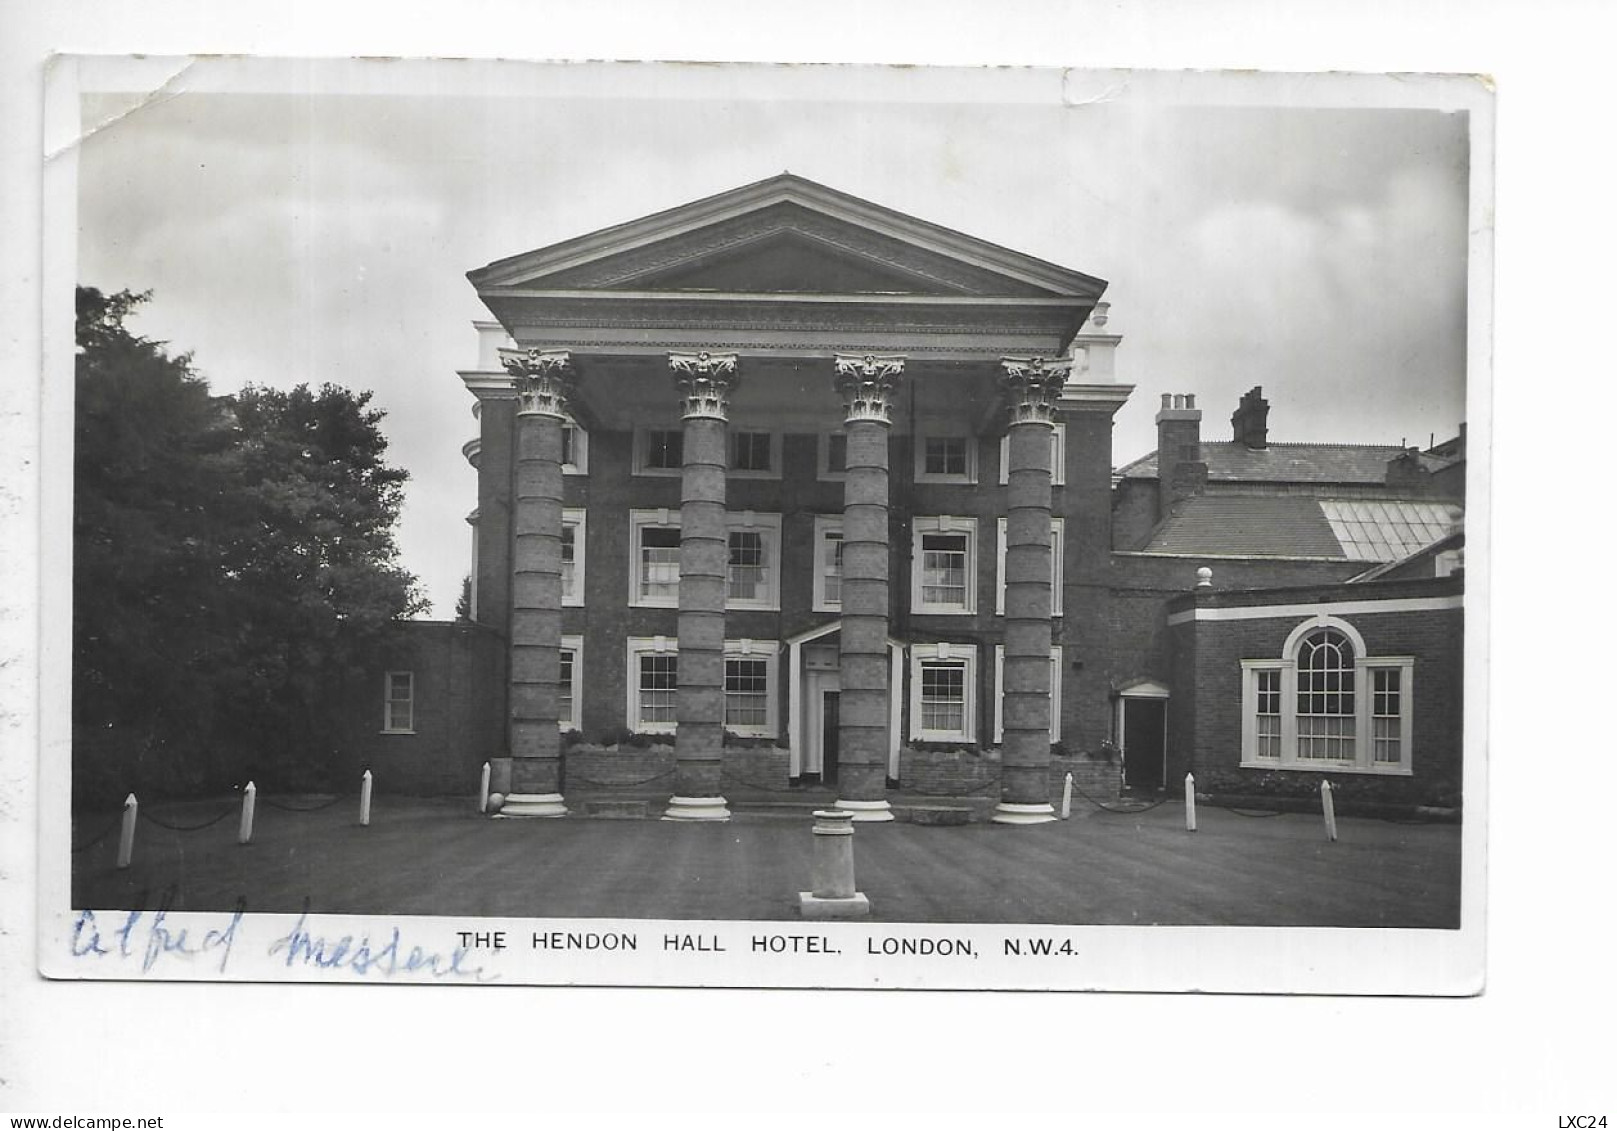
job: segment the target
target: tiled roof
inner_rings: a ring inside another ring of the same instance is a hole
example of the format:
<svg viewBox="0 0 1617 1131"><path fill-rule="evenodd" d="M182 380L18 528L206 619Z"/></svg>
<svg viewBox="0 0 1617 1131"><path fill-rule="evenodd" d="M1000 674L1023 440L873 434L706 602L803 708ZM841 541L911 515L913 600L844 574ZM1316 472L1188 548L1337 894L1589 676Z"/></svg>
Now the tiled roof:
<svg viewBox="0 0 1617 1131"><path fill-rule="evenodd" d="M1203 441L1200 446L1210 482L1384 483L1388 462L1407 450L1395 445L1363 445L1308 443L1274 443L1263 449L1250 449L1239 441ZM1154 479L1158 476L1157 453L1152 453L1117 470L1123 479ZM1422 453L1420 457L1423 467L1433 472L1451 465L1454 461Z"/></svg>
<svg viewBox="0 0 1617 1131"><path fill-rule="evenodd" d="M1157 529L1145 548L1145 552L1263 557L1307 557L1362 561L1396 561L1446 535L1460 523L1463 511L1457 505L1419 501L1374 501L1323 499L1289 495L1270 496L1205 494L1185 499Z"/></svg>
<svg viewBox="0 0 1617 1131"><path fill-rule="evenodd" d="M1157 530L1145 548L1146 552L1271 557L1313 557L1342 559L1346 557L1316 499L1302 496L1201 495L1186 499Z"/></svg>

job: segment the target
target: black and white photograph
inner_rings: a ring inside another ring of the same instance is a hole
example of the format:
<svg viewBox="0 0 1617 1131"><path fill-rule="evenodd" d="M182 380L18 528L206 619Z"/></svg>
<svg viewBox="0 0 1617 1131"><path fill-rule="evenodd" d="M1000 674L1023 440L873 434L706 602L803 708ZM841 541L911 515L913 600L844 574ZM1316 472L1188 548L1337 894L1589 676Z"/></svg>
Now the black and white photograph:
<svg viewBox="0 0 1617 1131"><path fill-rule="evenodd" d="M1482 988L1485 658L1489 423L1492 91L1475 77L652 64L62 57L50 77L47 229L46 538L71 565L46 590L41 969L64 978L1473 994Z"/></svg>

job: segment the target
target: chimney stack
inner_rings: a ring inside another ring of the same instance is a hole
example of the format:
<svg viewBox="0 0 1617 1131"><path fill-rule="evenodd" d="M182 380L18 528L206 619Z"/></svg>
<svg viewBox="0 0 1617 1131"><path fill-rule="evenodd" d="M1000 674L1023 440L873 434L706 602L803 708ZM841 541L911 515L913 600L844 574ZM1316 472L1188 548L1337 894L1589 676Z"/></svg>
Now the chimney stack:
<svg viewBox="0 0 1617 1131"><path fill-rule="evenodd" d="M1231 420L1234 440L1253 450L1262 450L1267 448L1267 416L1270 403L1262 397L1262 386L1256 386L1243 396Z"/></svg>
<svg viewBox="0 0 1617 1131"><path fill-rule="evenodd" d="M1200 492L1207 480L1207 464L1201 459L1200 440L1201 410L1196 407L1194 394L1163 394L1161 407L1156 417L1158 433L1158 520L1166 517L1174 503Z"/></svg>

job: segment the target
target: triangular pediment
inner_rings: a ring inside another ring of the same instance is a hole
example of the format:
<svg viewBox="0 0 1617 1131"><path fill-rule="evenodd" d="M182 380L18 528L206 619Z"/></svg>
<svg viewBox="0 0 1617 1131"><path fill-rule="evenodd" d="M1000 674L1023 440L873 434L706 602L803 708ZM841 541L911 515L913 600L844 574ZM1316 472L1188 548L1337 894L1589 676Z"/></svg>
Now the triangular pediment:
<svg viewBox="0 0 1617 1131"><path fill-rule="evenodd" d="M863 252L856 244L836 243L785 225L744 239L740 244L636 274L612 286L622 289L754 293L857 294L962 294L962 284L925 275L922 264L909 269Z"/></svg>
<svg viewBox="0 0 1617 1131"><path fill-rule="evenodd" d="M496 291L725 293L730 294L899 295L972 298L1097 298L1106 286L1103 281L787 174L489 265L469 275L484 296Z"/></svg>

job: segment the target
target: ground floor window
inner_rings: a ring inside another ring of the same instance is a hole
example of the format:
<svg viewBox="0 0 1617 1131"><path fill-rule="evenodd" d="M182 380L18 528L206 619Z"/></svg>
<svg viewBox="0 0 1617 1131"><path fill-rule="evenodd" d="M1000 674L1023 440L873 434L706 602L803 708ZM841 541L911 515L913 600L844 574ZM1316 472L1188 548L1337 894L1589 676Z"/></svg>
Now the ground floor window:
<svg viewBox="0 0 1617 1131"><path fill-rule="evenodd" d="M913 645L911 651L910 694L910 736L913 740L975 742L976 645L938 643Z"/></svg>
<svg viewBox="0 0 1617 1131"><path fill-rule="evenodd" d="M1337 618L1315 617L1296 627L1276 660L1243 660L1243 766L1402 774L1411 773L1409 744L1412 722L1413 657L1368 655L1363 638L1353 626Z"/></svg>
<svg viewBox="0 0 1617 1131"><path fill-rule="evenodd" d="M673 733L676 722L676 702L678 683L678 654L675 642L664 637L630 639L627 646L628 662L627 726L632 730L643 733Z"/></svg>
<svg viewBox="0 0 1617 1131"><path fill-rule="evenodd" d="M562 636L559 657L559 674L557 712L560 729L564 731L578 729L581 716L583 639L580 635Z"/></svg>
<svg viewBox="0 0 1617 1131"><path fill-rule="evenodd" d="M1050 674L1051 699L1050 740L1052 744L1061 741L1061 686L1062 648L1054 645L1051 649ZM996 743L1003 741L1004 668L1005 652L1003 645L995 645L994 717L994 739Z"/></svg>
<svg viewBox="0 0 1617 1131"><path fill-rule="evenodd" d="M774 642L742 639L725 641L724 677L725 683L725 728L737 734L758 737L773 737L776 733L776 693L777 651Z"/></svg>
<svg viewBox="0 0 1617 1131"><path fill-rule="evenodd" d="M413 671L390 671L385 674L384 711L384 733L413 733Z"/></svg>

